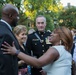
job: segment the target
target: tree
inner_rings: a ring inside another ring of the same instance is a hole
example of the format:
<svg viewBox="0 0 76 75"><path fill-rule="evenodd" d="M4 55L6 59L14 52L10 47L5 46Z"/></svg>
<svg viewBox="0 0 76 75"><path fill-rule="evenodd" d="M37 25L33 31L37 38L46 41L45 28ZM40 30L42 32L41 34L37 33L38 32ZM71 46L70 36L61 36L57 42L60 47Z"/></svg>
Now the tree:
<svg viewBox="0 0 76 75"><path fill-rule="evenodd" d="M47 20L47 23L48 25L46 29L48 29L53 30L54 26L53 19L55 18L53 17L58 18L60 10L62 10L63 7L62 6L60 2L60 0L1 0L1 3L0 4L5 5L3 4L9 3L13 4L18 7L18 8L20 12L20 19L18 23L19 24L23 24L27 26L27 27L31 25L32 26L34 27L35 22L34 24L35 18L37 15L41 15L41 14L45 16L46 16Z"/></svg>
<svg viewBox="0 0 76 75"><path fill-rule="evenodd" d="M61 13L59 17L59 22L60 20L59 24L62 26L65 26L71 28L76 28L76 7L74 6L69 6L68 8L68 6L65 8L64 9Z"/></svg>
<svg viewBox="0 0 76 75"><path fill-rule="evenodd" d="M54 17L58 18L59 14L58 14L60 10L62 10L63 7L62 6L59 1L60 0L27 0L25 1L24 2L25 12L23 12L27 15L25 16L29 16L32 21L34 21L36 16L38 15L42 15L41 14L45 16L46 16L48 24L47 29L53 30L54 26L54 25L53 21Z"/></svg>

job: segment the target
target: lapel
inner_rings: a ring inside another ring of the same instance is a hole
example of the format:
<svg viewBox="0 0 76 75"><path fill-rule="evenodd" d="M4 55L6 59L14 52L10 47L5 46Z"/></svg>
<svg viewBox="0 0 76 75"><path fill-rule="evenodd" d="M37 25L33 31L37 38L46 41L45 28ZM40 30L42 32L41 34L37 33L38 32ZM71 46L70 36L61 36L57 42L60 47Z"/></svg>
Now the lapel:
<svg viewBox="0 0 76 75"><path fill-rule="evenodd" d="M11 33L14 37L16 40L17 40L14 34L11 30L7 25L7 24L1 21L0 20L1 25L5 26Z"/></svg>
<svg viewBox="0 0 76 75"><path fill-rule="evenodd" d="M8 30L11 34L11 36L12 34L15 40L15 43L16 41L18 45L19 44L17 39L14 34L8 26L7 24L1 21L0 20L0 25L3 25L7 30L8 28Z"/></svg>

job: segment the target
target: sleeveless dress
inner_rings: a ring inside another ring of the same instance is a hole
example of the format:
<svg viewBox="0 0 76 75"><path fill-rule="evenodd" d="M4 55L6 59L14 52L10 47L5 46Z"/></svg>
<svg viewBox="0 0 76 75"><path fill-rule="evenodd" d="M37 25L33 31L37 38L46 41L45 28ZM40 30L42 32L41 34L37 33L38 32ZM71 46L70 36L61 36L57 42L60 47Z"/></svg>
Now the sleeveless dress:
<svg viewBox="0 0 76 75"><path fill-rule="evenodd" d="M47 75L71 75L71 67L72 63L70 62L72 62L72 58L71 54L67 51L66 51L64 46L62 45L58 46L51 46L54 48L58 51L60 56L59 59L54 62L47 65L43 67L42 67L44 71L48 72L47 73Z"/></svg>

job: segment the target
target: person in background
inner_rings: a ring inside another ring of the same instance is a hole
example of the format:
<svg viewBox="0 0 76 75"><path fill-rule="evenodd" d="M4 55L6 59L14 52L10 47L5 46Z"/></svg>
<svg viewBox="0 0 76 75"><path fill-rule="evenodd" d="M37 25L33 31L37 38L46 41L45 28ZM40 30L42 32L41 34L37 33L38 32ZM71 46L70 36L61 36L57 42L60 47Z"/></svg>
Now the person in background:
<svg viewBox="0 0 76 75"><path fill-rule="evenodd" d="M26 44L26 48L28 52L29 53L31 53L29 54L35 57L38 58L45 53L47 49L51 46L51 44L48 40L49 35L50 37L50 32L46 31L45 32L46 24L46 18L42 15L38 15L36 18L36 24L37 30L31 34L29 34L27 40ZM40 68L32 67L31 70L32 73L30 74L35 75L41 75L40 69L41 70L43 69Z"/></svg>
<svg viewBox="0 0 76 75"><path fill-rule="evenodd" d="M74 35L75 33L74 39L75 44L76 42L76 30L74 30Z"/></svg>
<svg viewBox="0 0 76 75"><path fill-rule="evenodd" d="M75 30L71 30L71 31L73 38L73 43L76 43L76 35Z"/></svg>
<svg viewBox="0 0 76 75"><path fill-rule="evenodd" d="M24 43L26 42L27 38L27 30L26 26L22 25L17 25L14 29L13 31L15 35L18 40L20 47L21 52L26 53L24 54L28 54L28 53L25 49L25 44ZM21 72L21 75L23 75L27 74L27 66L24 61L19 59L18 63L19 67L19 75Z"/></svg>
<svg viewBox="0 0 76 75"><path fill-rule="evenodd" d="M75 38L75 34L73 30L71 30L71 31L73 38L73 46L71 52L72 56L74 61L76 62L76 45Z"/></svg>
<svg viewBox="0 0 76 75"><path fill-rule="evenodd" d="M7 41L11 46L13 41L14 41L16 48L19 49L19 44L17 40L12 31L12 27L16 26L19 19L19 12L17 8L18 7L13 6L15 5L9 4L5 4L2 9L2 16L0 22L0 75L18 75L18 64L17 57L15 56L5 54L4 56L2 49L1 51L1 46L4 41Z"/></svg>
<svg viewBox="0 0 76 75"><path fill-rule="evenodd" d="M65 27L59 27L55 29L54 30L52 33L53 34L50 34L49 40L52 44L52 48L51 46L41 57L37 58L27 55L17 50L13 42L12 46L10 46L7 42L3 42L5 43L1 45L6 48L2 49L3 50L8 52L4 52L4 54L8 54L17 55L17 57L25 61L26 63L32 65L30 66L38 67L36 68L42 67L45 72L46 70L47 75L64 75L68 74L66 75L71 75L71 69L72 61L72 57L70 51L71 53L71 49L73 44L73 39L71 31L67 28Z"/></svg>
<svg viewBox="0 0 76 75"><path fill-rule="evenodd" d="M71 29L71 31L73 38L73 45L71 51L72 56L73 60L72 69L72 75L76 75L76 36L73 29L72 31Z"/></svg>

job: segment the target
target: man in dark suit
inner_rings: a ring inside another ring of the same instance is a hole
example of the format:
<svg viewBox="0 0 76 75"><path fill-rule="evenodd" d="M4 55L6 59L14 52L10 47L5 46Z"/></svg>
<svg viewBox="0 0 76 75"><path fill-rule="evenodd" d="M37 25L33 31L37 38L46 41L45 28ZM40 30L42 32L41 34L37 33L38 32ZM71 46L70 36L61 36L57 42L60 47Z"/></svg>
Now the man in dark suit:
<svg viewBox="0 0 76 75"><path fill-rule="evenodd" d="M46 31L45 32L46 22L46 18L44 16L40 15L36 18L36 23L37 31L31 34L29 34L27 39L26 46L27 50L30 54L31 56L31 50L33 54L32 55L37 58L38 58L42 55L44 55L42 54L46 52L47 49L48 51L48 49L51 45L49 42L48 38L51 33ZM32 71L31 69L32 75L41 75L40 70L42 69L40 68L38 69L34 67L32 67Z"/></svg>
<svg viewBox="0 0 76 75"><path fill-rule="evenodd" d="M0 75L18 75L18 66L17 57L9 54L3 54L4 52L5 51L1 50L2 46L2 43L4 43L4 41L8 42L11 46L13 41L14 41L16 48L19 49L19 45L17 40L12 32L12 27L10 26L16 26L17 20L18 22L19 16L18 17L19 13L19 12L17 8L11 4L7 4L3 7L2 12L2 17L0 21Z"/></svg>

